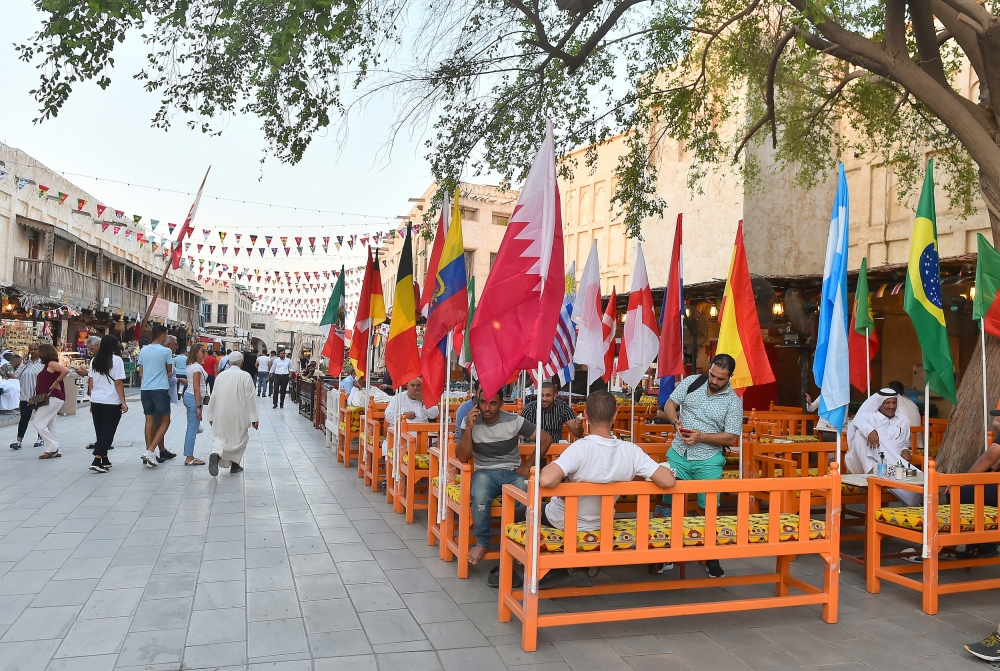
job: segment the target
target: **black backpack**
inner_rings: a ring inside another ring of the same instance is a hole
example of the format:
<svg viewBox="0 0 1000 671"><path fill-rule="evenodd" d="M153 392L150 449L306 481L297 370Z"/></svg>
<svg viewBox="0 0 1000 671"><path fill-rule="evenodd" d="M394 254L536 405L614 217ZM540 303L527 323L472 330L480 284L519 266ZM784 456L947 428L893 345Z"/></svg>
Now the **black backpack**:
<svg viewBox="0 0 1000 671"><path fill-rule="evenodd" d="M686 393L689 394L705 385L709 377L705 374L701 374L695 379L688 388ZM668 423L665 419L655 418L653 420L653 424L664 424ZM665 403L664 406L660 408L665 409Z"/></svg>

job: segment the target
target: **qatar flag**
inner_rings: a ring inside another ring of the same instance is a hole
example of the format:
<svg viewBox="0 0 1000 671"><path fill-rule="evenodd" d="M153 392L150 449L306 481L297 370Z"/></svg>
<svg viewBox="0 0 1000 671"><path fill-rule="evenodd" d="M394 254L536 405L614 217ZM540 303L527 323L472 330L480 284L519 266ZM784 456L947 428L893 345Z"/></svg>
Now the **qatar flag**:
<svg viewBox="0 0 1000 671"><path fill-rule="evenodd" d="M657 322L654 312L652 295L648 280L641 243L637 247L637 255L623 331L623 335L616 372L632 389L636 388L657 356L659 348L659 334Z"/></svg>
<svg viewBox="0 0 1000 671"><path fill-rule="evenodd" d="M549 360L564 300L565 280L563 241L551 122L547 122L545 139L533 162L484 289L468 336L480 381L487 397L492 397L518 370L530 370Z"/></svg>

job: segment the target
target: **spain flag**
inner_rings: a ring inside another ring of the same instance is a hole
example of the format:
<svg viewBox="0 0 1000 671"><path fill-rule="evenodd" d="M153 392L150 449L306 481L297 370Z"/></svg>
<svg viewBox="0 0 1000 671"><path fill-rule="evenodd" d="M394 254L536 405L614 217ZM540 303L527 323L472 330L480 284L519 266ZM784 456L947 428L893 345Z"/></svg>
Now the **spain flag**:
<svg viewBox="0 0 1000 671"><path fill-rule="evenodd" d="M371 249L369 248L366 268L357 310L349 355L355 369L362 374L366 374L368 370L368 356L370 339L374 334L374 328L386 321L386 316L377 256L373 259Z"/></svg>
<svg viewBox="0 0 1000 671"><path fill-rule="evenodd" d="M408 224L397 272L397 281L395 287L389 333L385 348L385 362L394 386L399 387L420 376L420 362L417 344L415 292L414 287L411 228Z"/></svg>
<svg viewBox="0 0 1000 671"><path fill-rule="evenodd" d="M744 243L742 219L738 228L735 245L719 316L720 329L716 352L732 355L736 362L736 368L730 380L733 389L738 390L755 385L769 384L775 381L768 359L761 333Z"/></svg>

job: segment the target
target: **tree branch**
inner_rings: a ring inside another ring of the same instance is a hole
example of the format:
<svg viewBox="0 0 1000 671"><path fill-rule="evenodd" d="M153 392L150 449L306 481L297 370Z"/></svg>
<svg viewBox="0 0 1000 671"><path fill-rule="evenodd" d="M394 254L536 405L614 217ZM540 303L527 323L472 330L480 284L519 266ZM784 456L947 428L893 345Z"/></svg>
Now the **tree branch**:
<svg viewBox="0 0 1000 671"><path fill-rule="evenodd" d="M908 4L917 46L920 67L946 88L950 86L944 71L933 17L929 3L925 0L909 0Z"/></svg>
<svg viewBox="0 0 1000 671"><path fill-rule="evenodd" d="M885 47L889 54L893 56L906 52L905 31L905 0L886 0L886 8L884 42Z"/></svg>
<svg viewBox="0 0 1000 671"><path fill-rule="evenodd" d="M779 62L781 54L788 43L799 32L796 27L792 27L782 35L776 43L768 63L765 93L766 113L747 133L737 147L734 153L733 163L738 161L740 153L749 141L766 123L770 122L773 148L777 149L778 144L774 94L774 84L777 66Z"/></svg>

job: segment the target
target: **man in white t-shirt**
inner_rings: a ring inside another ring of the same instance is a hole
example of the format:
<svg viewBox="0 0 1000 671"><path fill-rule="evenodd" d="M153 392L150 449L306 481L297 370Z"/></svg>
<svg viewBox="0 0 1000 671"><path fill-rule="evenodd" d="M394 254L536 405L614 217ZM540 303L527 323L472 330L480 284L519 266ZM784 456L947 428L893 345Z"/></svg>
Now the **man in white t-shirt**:
<svg viewBox="0 0 1000 671"><path fill-rule="evenodd" d="M273 402L273 408L279 408L279 396L280 398L280 407L283 407L289 380L292 369L292 360L286 357L285 349L278 349L278 358L273 361L270 366L269 379L272 379L274 383L274 389L272 398Z"/></svg>
<svg viewBox="0 0 1000 671"><path fill-rule="evenodd" d="M271 360L265 352L256 359L257 377L257 396L266 396L268 378L271 364Z"/></svg>
<svg viewBox="0 0 1000 671"><path fill-rule="evenodd" d="M637 478L648 479L663 488L672 488L676 483L675 473L667 462L658 463L635 444L614 437L613 428L618 406L615 397L606 391L596 391L587 397L586 411L590 424L590 434L572 444L553 462L543 468L539 480L541 488L551 488L563 481L597 483L628 482ZM601 497L584 497L579 499L577 527L579 531L599 531L601 524ZM561 497L553 497L542 510L541 525L565 529L565 506ZM540 585L544 588L555 586L570 576L566 570L549 571ZM590 578L586 569L575 569L573 577L578 584L589 584Z"/></svg>

